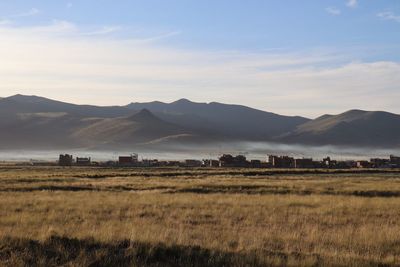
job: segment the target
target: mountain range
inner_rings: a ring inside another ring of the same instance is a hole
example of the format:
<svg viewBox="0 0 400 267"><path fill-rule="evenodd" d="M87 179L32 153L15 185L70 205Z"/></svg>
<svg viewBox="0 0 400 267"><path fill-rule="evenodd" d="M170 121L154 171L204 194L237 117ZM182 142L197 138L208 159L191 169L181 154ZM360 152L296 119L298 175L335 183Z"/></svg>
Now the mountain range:
<svg viewBox="0 0 400 267"><path fill-rule="evenodd" d="M285 116L240 105L233 105L214 102L208 103L197 103L184 99L169 103L158 102L132 103L125 106L99 106L71 104L36 96L15 95L10 97L0 98L0 149L53 149L57 148L118 149L136 147L149 148L167 145L206 144L217 144L221 142L270 142L287 144L320 145L396 148L400 146L400 115L379 111L351 110L338 115L325 115L313 120L299 116Z"/></svg>

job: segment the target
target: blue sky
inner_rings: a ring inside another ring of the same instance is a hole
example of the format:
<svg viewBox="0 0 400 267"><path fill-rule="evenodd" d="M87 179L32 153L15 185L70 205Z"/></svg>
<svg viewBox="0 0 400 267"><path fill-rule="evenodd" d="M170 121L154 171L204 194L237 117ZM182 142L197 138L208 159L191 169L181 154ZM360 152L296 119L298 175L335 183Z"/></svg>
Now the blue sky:
<svg viewBox="0 0 400 267"><path fill-rule="evenodd" d="M215 101L246 104L257 108L287 114L298 114L312 117L324 113L336 113L352 108L387 110L400 113L400 107L393 99L399 97L400 25L400 0L338 0L332 1L292 0L282 1L254 0L250 1L226 0L212 1L166 0L126 1L89 0L75 1L52 1L14 0L0 2L0 55L6 59L0 71L3 82L0 86L0 96L6 96L14 93L37 94L79 103L108 104L123 104L133 101L148 101L155 100L170 101L183 97L206 102Z"/></svg>

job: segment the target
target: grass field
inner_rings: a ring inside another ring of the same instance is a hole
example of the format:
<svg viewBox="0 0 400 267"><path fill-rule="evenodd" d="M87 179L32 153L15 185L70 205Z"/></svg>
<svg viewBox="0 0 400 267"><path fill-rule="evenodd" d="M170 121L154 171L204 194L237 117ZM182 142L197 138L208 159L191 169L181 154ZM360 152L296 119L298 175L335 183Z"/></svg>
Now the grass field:
<svg viewBox="0 0 400 267"><path fill-rule="evenodd" d="M340 173L306 171L199 169L124 169L18 167L2 166L0 170L0 265L11 266L182 266L400 266L400 172L346 172Z"/></svg>

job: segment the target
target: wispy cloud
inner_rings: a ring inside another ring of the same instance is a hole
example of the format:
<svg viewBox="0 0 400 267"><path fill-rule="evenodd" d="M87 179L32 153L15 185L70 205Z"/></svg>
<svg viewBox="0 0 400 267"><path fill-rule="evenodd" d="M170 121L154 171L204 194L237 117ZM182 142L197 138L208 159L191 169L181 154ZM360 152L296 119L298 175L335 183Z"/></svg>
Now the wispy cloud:
<svg viewBox="0 0 400 267"><path fill-rule="evenodd" d="M72 2L68 2L66 5L66 8L69 9L73 7L73 3Z"/></svg>
<svg viewBox="0 0 400 267"><path fill-rule="evenodd" d="M40 10L36 8L32 8L28 11L14 14L12 14L4 17L9 18L13 18L28 17L38 15L40 12Z"/></svg>
<svg viewBox="0 0 400 267"><path fill-rule="evenodd" d="M103 26L102 28L92 31L84 33L82 34L85 35L103 35L112 33L120 31L123 28L120 26Z"/></svg>
<svg viewBox="0 0 400 267"><path fill-rule="evenodd" d="M400 15L397 15L390 11L384 11L386 12L381 12L377 14L378 17L385 20L389 20L393 21L398 22L400 23Z"/></svg>
<svg viewBox="0 0 400 267"><path fill-rule="evenodd" d="M40 10L36 8L31 8L31 9L25 12L18 13L6 15L4 15L1 17L0 18L0 26L12 24L13 23L15 19L26 17L29 17L37 15L40 13Z"/></svg>
<svg viewBox="0 0 400 267"><path fill-rule="evenodd" d="M347 0L347 4L345 4L349 7L353 8L357 7L358 3L358 1L356 0Z"/></svg>
<svg viewBox="0 0 400 267"><path fill-rule="evenodd" d="M62 20L54 20L49 24L36 26L25 28L14 28L14 31L18 32L24 31L24 29L29 29L26 33L45 34L64 34L77 32L78 30L77 26L73 23L68 21Z"/></svg>
<svg viewBox="0 0 400 267"><path fill-rule="evenodd" d="M164 33L150 37L145 38L137 40L139 42L152 42L164 39L175 36L179 35L182 33L179 31L173 31L165 33Z"/></svg>
<svg viewBox="0 0 400 267"><path fill-rule="evenodd" d="M340 15L341 14L341 10L335 7L327 7L325 10L330 14L336 16Z"/></svg>
<svg viewBox="0 0 400 267"><path fill-rule="evenodd" d="M177 33L172 32L149 38L147 42L140 42L141 38L124 39L101 35L96 36L82 35L86 30L73 23L64 21L55 21L48 25L33 27L16 27L5 25L0 27L0 75L1 79L0 91L3 96L17 93L42 95L57 99L79 103L87 102L100 105L123 104L134 101L145 101L156 100L171 101L185 96L196 101L217 101L243 104L284 114L299 114L312 117L323 112L334 113L353 108L355 102L362 103L357 108L378 110L384 109L400 113L398 84L400 84L400 64L388 61L376 62L352 62L347 58L337 58L338 51L314 51L292 52L274 51L247 53L243 52L196 50L177 48L163 45L158 40Z"/></svg>
<svg viewBox="0 0 400 267"><path fill-rule="evenodd" d="M11 24L11 21L7 19L0 19L0 26L5 25Z"/></svg>

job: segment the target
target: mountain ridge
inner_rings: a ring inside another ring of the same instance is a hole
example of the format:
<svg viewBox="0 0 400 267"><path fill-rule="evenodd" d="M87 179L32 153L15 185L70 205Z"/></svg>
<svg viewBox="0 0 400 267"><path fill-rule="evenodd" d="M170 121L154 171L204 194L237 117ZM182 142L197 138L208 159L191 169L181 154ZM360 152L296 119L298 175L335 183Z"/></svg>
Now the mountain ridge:
<svg viewBox="0 0 400 267"><path fill-rule="evenodd" d="M367 111L357 109L353 109L337 115L324 115L299 126L293 131L282 136L276 139L282 142L289 143L295 143L319 145L344 145L367 146L400 146L400 115L383 111Z"/></svg>
<svg viewBox="0 0 400 267"><path fill-rule="evenodd" d="M354 109L335 115L325 114L313 120L299 116L286 116L241 105L214 102L204 103L193 102L184 98L168 103L156 101L142 103L132 102L125 106L108 106L78 105L37 96L15 95L10 97L0 98L0 126L3 130L0 134L0 149L10 148L45 147L104 147L108 148L149 144L158 145L164 142L179 144L248 141L309 145L337 145L371 147L400 147L400 115L384 111L369 111Z"/></svg>

